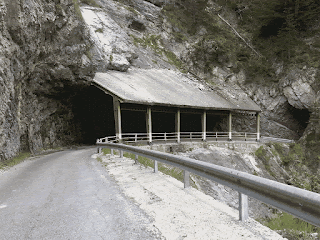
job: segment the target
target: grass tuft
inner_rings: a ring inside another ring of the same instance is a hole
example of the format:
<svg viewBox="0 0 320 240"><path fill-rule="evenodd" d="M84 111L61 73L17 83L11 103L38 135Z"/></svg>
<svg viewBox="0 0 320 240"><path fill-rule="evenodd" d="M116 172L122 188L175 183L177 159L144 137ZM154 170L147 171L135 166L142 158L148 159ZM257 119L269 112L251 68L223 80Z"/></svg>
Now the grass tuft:
<svg viewBox="0 0 320 240"><path fill-rule="evenodd" d="M83 18L80 7L78 0L73 0L75 12L78 18L83 21Z"/></svg>
<svg viewBox="0 0 320 240"><path fill-rule="evenodd" d="M101 7L93 0L81 0L81 3L83 3L90 6L95 7Z"/></svg>
<svg viewBox="0 0 320 240"><path fill-rule="evenodd" d="M167 59L167 62L177 67L178 69L183 70L183 64L181 60L172 52L164 48L161 43L161 39L160 35L148 35L141 38L136 37L132 35L134 42L135 46L140 45L146 48L150 48L156 53L160 55L164 55Z"/></svg>
<svg viewBox="0 0 320 240"><path fill-rule="evenodd" d="M4 169L5 168L14 166L25 160L26 158L30 157L30 153L28 152L23 152L21 153L17 156L11 159L7 160L3 162L0 162L0 169Z"/></svg>
<svg viewBox="0 0 320 240"><path fill-rule="evenodd" d="M288 234L285 234L288 239L311 239L308 237L310 233L314 233L316 232L320 233L320 228L319 228L300 219L295 217L290 214L284 212L279 214L278 213L277 217L267 220L268 221L262 220L261 222L266 226L273 230L283 230Z"/></svg>
<svg viewBox="0 0 320 240"><path fill-rule="evenodd" d="M103 148L102 151L102 153L107 154L111 154L111 149L105 148Z"/></svg>

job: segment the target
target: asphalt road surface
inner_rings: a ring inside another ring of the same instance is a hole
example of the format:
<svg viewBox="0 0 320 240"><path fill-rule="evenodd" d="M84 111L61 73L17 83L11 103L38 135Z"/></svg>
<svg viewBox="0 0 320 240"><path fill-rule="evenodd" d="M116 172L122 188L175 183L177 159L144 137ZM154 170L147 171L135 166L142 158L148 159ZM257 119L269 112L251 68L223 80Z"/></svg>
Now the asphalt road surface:
<svg viewBox="0 0 320 240"><path fill-rule="evenodd" d="M0 174L0 240L31 239L160 239L162 234L153 226L152 221L133 201L125 197L112 177L110 177L103 166L95 159L90 156L96 152L96 148L85 148L78 150L70 150L53 153L28 160L12 168L4 173Z"/></svg>

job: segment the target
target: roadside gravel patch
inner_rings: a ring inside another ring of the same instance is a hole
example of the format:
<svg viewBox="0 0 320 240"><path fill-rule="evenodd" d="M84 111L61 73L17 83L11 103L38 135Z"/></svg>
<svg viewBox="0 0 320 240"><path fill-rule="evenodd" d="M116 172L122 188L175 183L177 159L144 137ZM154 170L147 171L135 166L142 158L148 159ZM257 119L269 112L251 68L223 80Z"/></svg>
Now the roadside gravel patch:
<svg viewBox="0 0 320 240"><path fill-rule="evenodd" d="M158 228L166 239L234 239L238 240L257 239L284 239L277 233L262 225L252 218L245 222L238 221L238 211L193 188L184 189L183 183L167 175L160 173L153 173L153 169L139 164L137 166L132 159L107 155L105 156L100 156L106 164L106 169L114 178L126 196L134 200L147 214L153 218L155 227Z"/></svg>

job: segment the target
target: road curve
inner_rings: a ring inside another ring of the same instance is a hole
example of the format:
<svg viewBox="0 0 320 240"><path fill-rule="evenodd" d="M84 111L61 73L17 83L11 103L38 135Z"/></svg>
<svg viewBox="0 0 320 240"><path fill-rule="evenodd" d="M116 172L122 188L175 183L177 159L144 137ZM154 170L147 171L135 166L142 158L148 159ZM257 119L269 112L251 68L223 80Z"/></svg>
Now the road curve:
<svg viewBox="0 0 320 240"><path fill-rule="evenodd" d="M145 214L142 210L123 194L115 182L96 159L92 159L91 155L95 153L96 148L86 148L78 150L70 150L53 153L28 160L12 168L8 171L0 175L0 235L2 240L11 239L91 239L162 239L161 234L152 224L152 219Z"/></svg>

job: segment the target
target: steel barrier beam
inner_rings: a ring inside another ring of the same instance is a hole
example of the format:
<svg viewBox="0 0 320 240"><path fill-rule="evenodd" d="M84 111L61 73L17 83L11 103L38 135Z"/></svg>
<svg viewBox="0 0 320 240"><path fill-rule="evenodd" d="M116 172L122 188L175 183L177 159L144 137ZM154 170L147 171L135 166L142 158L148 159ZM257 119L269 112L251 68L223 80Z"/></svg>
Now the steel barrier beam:
<svg viewBox="0 0 320 240"><path fill-rule="evenodd" d="M320 227L320 194L319 194L295 187L246 173L213 164L192 159L186 157L169 154L152 150L149 150L122 144L108 143L101 143L97 142L98 147L106 147L121 150L143 156L151 159L178 167L184 170L209 179L232 188L241 193L271 205L295 216L312 224Z"/></svg>

